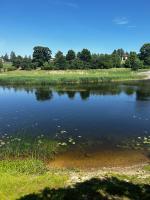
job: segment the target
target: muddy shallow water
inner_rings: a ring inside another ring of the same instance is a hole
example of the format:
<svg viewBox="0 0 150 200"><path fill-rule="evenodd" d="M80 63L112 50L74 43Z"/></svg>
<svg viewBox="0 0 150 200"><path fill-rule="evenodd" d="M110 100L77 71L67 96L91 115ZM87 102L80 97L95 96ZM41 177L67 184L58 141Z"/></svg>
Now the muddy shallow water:
<svg viewBox="0 0 150 200"><path fill-rule="evenodd" d="M48 138L59 141L62 146L66 147L66 151L58 154L50 164L53 167L63 167L72 168L76 167L83 168L91 168L104 166L108 167L136 165L134 164L149 162L150 157L148 144L144 146L146 142L141 144L138 140L138 138L150 137L150 82L148 81L123 84L124 83L117 84L113 83L96 85L94 84L78 86L70 85L58 86L52 87L48 86L42 87L16 87L0 86L0 134L31 136L33 137L42 134Z"/></svg>

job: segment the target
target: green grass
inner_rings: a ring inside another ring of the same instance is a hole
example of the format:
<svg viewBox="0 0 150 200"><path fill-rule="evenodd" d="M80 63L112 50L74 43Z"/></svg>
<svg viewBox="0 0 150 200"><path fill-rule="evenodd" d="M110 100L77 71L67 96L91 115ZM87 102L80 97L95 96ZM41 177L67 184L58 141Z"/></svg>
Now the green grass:
<svg viewBox="0 0 150 200"><path fill-rule="evenodd" d="M51 188L55 188L64 187L66 182L68 178L65 174L60 176L58 175L54 175L53 172L47 171L46 167L45 166L41 161L35 160L18 160L14 161L1 161L0 164L0 199L3 200L14 200L19 198L22 196L32 193L37 192L47 187Z"/></svg>
<svg viewBox="0 0 150 200"><path fill-rule="evenodd" d="M87 180L85 180L80 183L70 183L70 177L85 176L85 172L80 171L58 170L56 171L48 169L44 163L38 160L16 160L12 161L0 161L0 200L14 200L18 199L23 200L34 200L32 199L40 200L47 199L56 200L64 200L69 199L73 200L96 199L130 199L149 200L150 194L150 181L149 177L144 178L141 170L141 175L137 176L133 176L125 175L121 174L121 172L116 174L115 172L111 173L109 170L107 175L105 171L102 177L97 178L91 177ZM86 176L88 176L88 172L86 172Z"/></svg>
<svg viewBox="0 0 150 200"><path fill-rule="evenodd" d="M24 174L29 175L44 174L47 170L47 169L42 161L38 160L29 159L25 160L4 160L0 161L0 172L3 173L7 173L13 175Z"/></svg>
<svg viewBox="0 0 150 200"><path fill-rule="evenodd" d="M76 70L56 71L47 71L37 70L29 71L25 71L15 70L17 71L4 72L0 74L0 84L24 84L28 85L35 84L43 85L50 84L54 84L67 83L65 84L72 83L80 83L78 84L85 83L89 83L87 82L95 83L107 81L120 81L135 80L144 78L137 72L134 72L129 69L122 68L118 69L113 68L115 69L94 70Z"/></svg>
<svg viewBox="0 0 150 200"><path fill-rule="evenodd" d="M148 165L144 167L144 170L150 172L150 165Z"/></svg>
<svg viewBox="0 0 150 200"><path fill-rule="evenodd" d="M31 176L22 174L22 175L15 176L8 174L2 174L0 173L1 178L0 179L0 199L3 200L15 200L25 195L32 193L37 192L47 187L52 187L54 188L63 187L67 178L66 176L58 176L54 175L51 173L47 173L43 175L41 175Z"/></svg>

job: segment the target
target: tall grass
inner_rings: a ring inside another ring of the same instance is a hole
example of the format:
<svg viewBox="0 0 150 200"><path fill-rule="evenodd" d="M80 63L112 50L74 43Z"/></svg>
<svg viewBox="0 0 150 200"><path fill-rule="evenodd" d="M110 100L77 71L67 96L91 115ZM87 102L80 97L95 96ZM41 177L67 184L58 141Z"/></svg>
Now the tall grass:
<svg viewBox="0 0 150 200"><path fill-rule="evenodd" d="M38 160L30 159L26 159L24 160L4 160L0 161L0 173L6 173L14 175L25 174L27 175L32 174L32 175L39 174L43 174L48 171L47 170L47 169L45 165L42 161Z"/></svg>
<svg viewBox="0 0 150 200"><path fill-rule="evenodd" d="M41 84L39 85L55 84L59 84L63 83L65 84L80 83L78 84L85 83L97 83L101 82L118 81L135 80L143 78L144 77L137 72L130 71L132 70L129 69L122 68L118 69L107 69L87 70L80 70L52 71L44 71L40 70L40 71L35 70L31 71L23 71L18 70L9 72L5 72L0 74L0 84L20 84L29 85L33 84L36 85Z"/></svg>
<svg viewBox="0 0 150 200"><path fill-rule="evenodd" d="M35 137L18 137L8 136L7 134L0 136L0 159L16 159L20 158L22 159L26 158L37 159L47 160L48 159L53 159L56 153L57 154L61 149L57 141L46 138L42 135Z"/></svg>

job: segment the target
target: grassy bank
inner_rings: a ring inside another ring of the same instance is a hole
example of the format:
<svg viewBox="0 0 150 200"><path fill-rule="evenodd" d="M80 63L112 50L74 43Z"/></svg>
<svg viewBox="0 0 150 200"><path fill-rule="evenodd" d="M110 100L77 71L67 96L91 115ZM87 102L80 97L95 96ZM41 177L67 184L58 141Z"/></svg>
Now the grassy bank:
<svg viewBox="0 0 150 200"><path fill-rule="evenodd" d="M54 175L53 172L48 171L46 167L41 161L35 160L20 160L10 161L6 160L8 161L0 161L0 199L3 200L14 200L31 193L37 192L47 187L53 188L64 187L66 182L68 178L65 174L60 176L58 175Z"/></svg>
<svg viewBox="0 0 150 200"><path fill-rule="evenodd" d="M14 161L0 161L0 200L14 200L18 199L23 200L34 200L32 199L41 200L50 200L63 200L70 199L74 200L97 199L131 199L148 200L150 197L150 176L149 172L142 167L140 168L112 170L108 169L103 170L87 171L86 172L74 170L57 170L57 171L48 169L41 161L35 160L25 160L23 161L18 160Z"/></svg>
<svg viewBox="0 0 150 200"><path fill-rule="evenodd" d="M109 81L120 81L135 80L142 79L145 75L141 75L137 72L131 71L131 69L126 69L122 68L120 69L115 69L95 70L74 70L68 71L70 70L62 71L44 71L40 70L28 71L21 71L17 70L17 71L4 72L0 74L0 84L21 84L32 85L30 84L37 85L59 84L64 83L89 83L87 82L95 83Z"/></svg>

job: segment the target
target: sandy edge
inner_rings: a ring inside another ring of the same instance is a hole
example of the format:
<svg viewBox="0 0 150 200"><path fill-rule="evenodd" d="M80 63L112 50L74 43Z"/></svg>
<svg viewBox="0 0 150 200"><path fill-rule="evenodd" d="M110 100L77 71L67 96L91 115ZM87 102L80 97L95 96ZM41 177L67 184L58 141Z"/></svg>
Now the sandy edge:
<svg viewBox="0 0 150 200"><path fill-rule="evenodd" d="M145 76L144 80L150 80L150 71L145 71L147 72L140 72L139 75Z"/></svg>
<svg viewBox="0 0 150 200"><path fill-rule="evenodd" d="M141 165L136 165L128 167L117 167L105 168L93 169L81 170L75 169L77 170L65 169L61 169L57 171L55 170L57 169L51 169L55 171L54 174L59 175L64 174L68 176L69 177L68 184L68 185L72 185L77 183L84 182L93 178L103 179L104 178L115 175L131 177L133 176L137 178L135 179L143 180L148 178L149 180L150 178L150 171L143 170L145 169L143 168L149 164L139 164ZM129 181L128 178L126 179L127 183Z"/></svg>

